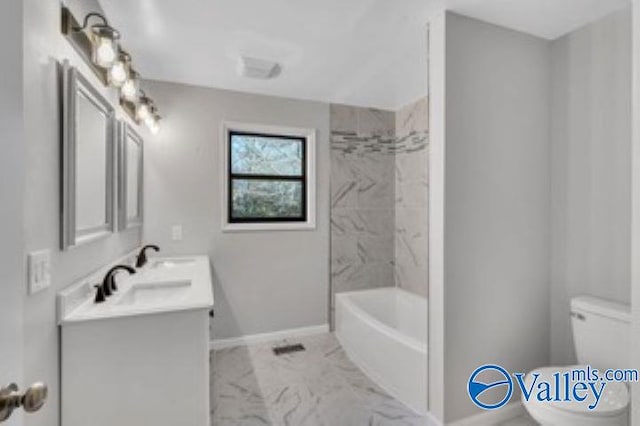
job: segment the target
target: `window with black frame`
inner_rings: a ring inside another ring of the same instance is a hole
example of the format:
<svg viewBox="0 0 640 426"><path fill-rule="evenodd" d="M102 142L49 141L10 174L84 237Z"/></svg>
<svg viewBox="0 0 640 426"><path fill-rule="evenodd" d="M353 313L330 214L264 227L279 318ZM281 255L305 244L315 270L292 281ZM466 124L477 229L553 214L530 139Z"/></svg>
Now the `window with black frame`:
<svg viewBox="0 0 640 426"><path fill-rule="evenodd" d="M229 131L228 140L228 223L303 222L307 220L307 210L306 195L307 189L306 160L307 142L306 137L254 133L237 131Z"/></svg>

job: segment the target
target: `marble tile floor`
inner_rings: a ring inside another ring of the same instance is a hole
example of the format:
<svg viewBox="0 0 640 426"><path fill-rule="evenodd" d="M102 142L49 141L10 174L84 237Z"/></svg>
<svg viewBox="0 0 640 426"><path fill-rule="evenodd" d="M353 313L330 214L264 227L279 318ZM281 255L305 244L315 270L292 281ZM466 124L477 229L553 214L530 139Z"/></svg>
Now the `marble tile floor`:
<svg viewBox="0 0 640 426"><path fill-rule="evenodd" d="M518 417L501 423L497 426L538 426L537 422L526 413Z"/></svg>
<svg viewBox="0 0 640 426"><path fill-rule="evenodd" d="M248 426L261 425L284 426L358 426L362 425L381 426L432 426L430 422L391 397L363 374L348 358L332 333L295 339L306 347L306 351L277 356L273 355L272 348L282 342L222 349L212 353L212 424L216 426Z"/></svg>

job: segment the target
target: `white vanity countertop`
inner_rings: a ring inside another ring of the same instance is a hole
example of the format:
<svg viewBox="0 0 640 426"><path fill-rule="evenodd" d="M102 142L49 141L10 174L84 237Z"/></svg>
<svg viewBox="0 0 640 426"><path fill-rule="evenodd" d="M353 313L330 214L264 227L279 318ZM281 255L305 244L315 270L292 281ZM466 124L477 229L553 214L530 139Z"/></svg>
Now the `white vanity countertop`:
<svg viewBox="0 0 640 426"><path fill-rule="evenodd" d="M94 303L96 290L92 285L102 283L103 274L98 274L64 290L58 296L59 325L95 320L199 309L212 309L214 302L209 258L205 256L189 256L187 257L151 257L145 266L132 275L125 271L119 271L114 275L119 290L102 303Z"/></svg>

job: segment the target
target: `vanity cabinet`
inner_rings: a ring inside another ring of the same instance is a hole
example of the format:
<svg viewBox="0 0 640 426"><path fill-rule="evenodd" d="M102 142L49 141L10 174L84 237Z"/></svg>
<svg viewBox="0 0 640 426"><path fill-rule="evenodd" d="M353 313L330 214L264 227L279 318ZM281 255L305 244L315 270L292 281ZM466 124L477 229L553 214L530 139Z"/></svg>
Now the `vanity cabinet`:
<svg viewBox="0 0 640 426"><path fill-rule="evenodd" d="M92 285L104 278L104 269L59 292L58 297L61 344L61 396L62 426L210 426L209 313L214 303L209 259L206 255L193 257L155 258L133 275L118 275L118 291L101 303L94 303L95 290ZM131 264L131 258L119 259L118 264ZM113 265L108 265L105 270L110 270Z"/></svg>
<svg viewBox="0 0 640 426"><path fill-rule="evenodd" d="M62 326L62 424L66 426L136 426L140 425L169 426L183 425L209 426L209 309L173 312L87 321Z"/></svg>

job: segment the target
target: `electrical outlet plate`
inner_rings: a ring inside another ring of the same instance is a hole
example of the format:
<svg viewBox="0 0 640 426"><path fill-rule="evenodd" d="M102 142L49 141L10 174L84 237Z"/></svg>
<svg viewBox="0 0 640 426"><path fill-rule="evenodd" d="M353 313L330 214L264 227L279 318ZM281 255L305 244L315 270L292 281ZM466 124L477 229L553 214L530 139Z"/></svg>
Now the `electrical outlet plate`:
<svg viewBox="0 0 640 426"><path fill-rule="evenodd" d="M29 278L28 282L29 286L28 290L29 294L34 294L43 290L51 286L51 275L50 271L51 267L50 250L40 250L42 251L31 252L28 257L28 272Z"/></svg>
<svg viewBox="0 0 640 426"><path fill-rule="evenodd" d="M172 228L172 240L175 241L181 241L183 238L183 232L182 225L174 225Z"/></svg>

